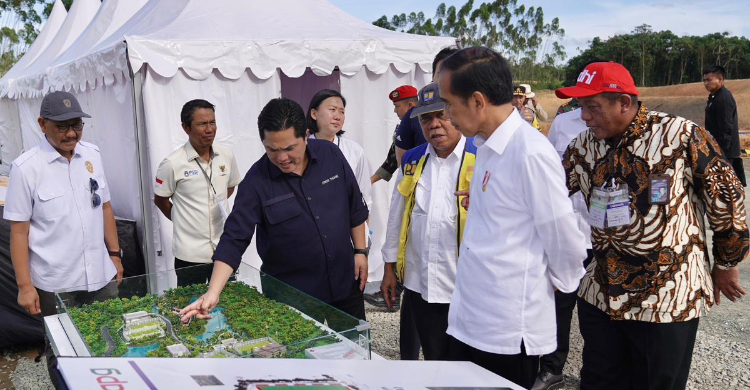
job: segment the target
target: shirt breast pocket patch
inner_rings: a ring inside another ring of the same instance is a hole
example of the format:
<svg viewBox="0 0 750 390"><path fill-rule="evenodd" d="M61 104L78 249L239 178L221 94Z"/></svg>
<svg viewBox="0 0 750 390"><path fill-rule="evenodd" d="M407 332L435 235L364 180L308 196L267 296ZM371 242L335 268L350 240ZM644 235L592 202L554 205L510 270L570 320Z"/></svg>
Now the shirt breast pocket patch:
<svg viewBox="0 0 750 390"><path fill-rule="evenodd" d="M39 201L38 207L42 218L47 219L53 219L62 216L66 213L67 209L66 205L64 203L64 190L60 187L45 187L37 190L37 194Z"/></svg>
<svg viewBox="0 0 750 390"><path fill-rule="evenodd" d="M268 200L263 203L264 212L270 224L274 225L291 219L299 215L302 210L293 193L289 193Z"/></svg>

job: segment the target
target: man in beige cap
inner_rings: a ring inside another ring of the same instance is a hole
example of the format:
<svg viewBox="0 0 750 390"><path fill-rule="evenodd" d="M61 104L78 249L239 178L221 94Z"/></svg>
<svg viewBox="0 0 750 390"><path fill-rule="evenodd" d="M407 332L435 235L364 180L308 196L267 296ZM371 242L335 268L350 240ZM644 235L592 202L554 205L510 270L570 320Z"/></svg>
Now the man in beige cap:
<svg viewBox="0 0 750 390"><path fill-rule="evenodd" d="M519 84L526 89L526 98L524 104L527 108L533 109L538 118L543 121L548 121L548 115L536 98L534 93L531 88L530 84Z"/></svg>

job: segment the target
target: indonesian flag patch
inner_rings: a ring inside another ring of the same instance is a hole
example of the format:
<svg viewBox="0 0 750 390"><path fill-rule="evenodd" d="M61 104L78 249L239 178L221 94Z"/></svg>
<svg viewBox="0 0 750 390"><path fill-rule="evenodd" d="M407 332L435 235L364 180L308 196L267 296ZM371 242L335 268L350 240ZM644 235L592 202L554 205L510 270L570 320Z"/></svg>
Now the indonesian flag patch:
<svg viewBox="0 0 750 390"><path fill-rule="evenodd" d="M156 186L158 187L162 187L163 183L163 181L157 177L155 180L156 180Z"/></svg>

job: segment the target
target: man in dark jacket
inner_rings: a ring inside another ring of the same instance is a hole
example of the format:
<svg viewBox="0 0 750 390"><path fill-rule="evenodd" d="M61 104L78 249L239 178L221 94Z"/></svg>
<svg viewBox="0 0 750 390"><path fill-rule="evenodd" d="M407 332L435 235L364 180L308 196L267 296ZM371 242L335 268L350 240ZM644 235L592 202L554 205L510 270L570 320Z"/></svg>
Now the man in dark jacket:
<svg viewBox="0 0 750 390"><path fill-rule="evenodd" d="M705 69L703 78L704 86L709 93L705 114L705 127L713 136L721 147L722 151L733 167L742 184L746 187L746 181L743 164L740 155L740 145L738 119L736 102L730 91L725 88L724 84L725 70L720 66L713 66Z"/></svg>

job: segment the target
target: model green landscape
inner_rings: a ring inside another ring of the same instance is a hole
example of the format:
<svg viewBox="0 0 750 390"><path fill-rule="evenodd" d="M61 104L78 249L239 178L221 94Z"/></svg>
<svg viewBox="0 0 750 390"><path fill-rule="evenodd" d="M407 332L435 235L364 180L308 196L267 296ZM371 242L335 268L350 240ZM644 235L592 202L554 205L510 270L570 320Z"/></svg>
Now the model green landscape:
<svg viewBox="0 0 750 390"><path fill-rule="evenodd" d="M339 341L334 335L323 330L313 321L305 318L297 311L284 304L266 298L254 288L240 282L228 284L221 295L220 307L211 312L214 318L207 320L193 319L187 326L181 323L174 309L184 307L206 292L207 285L195 285L170 289L160 296L149 294L143 297L117 298L69 309L68 312L93 356L200 357L281 357L304 358L306 349L335 343Z"/></svg>

